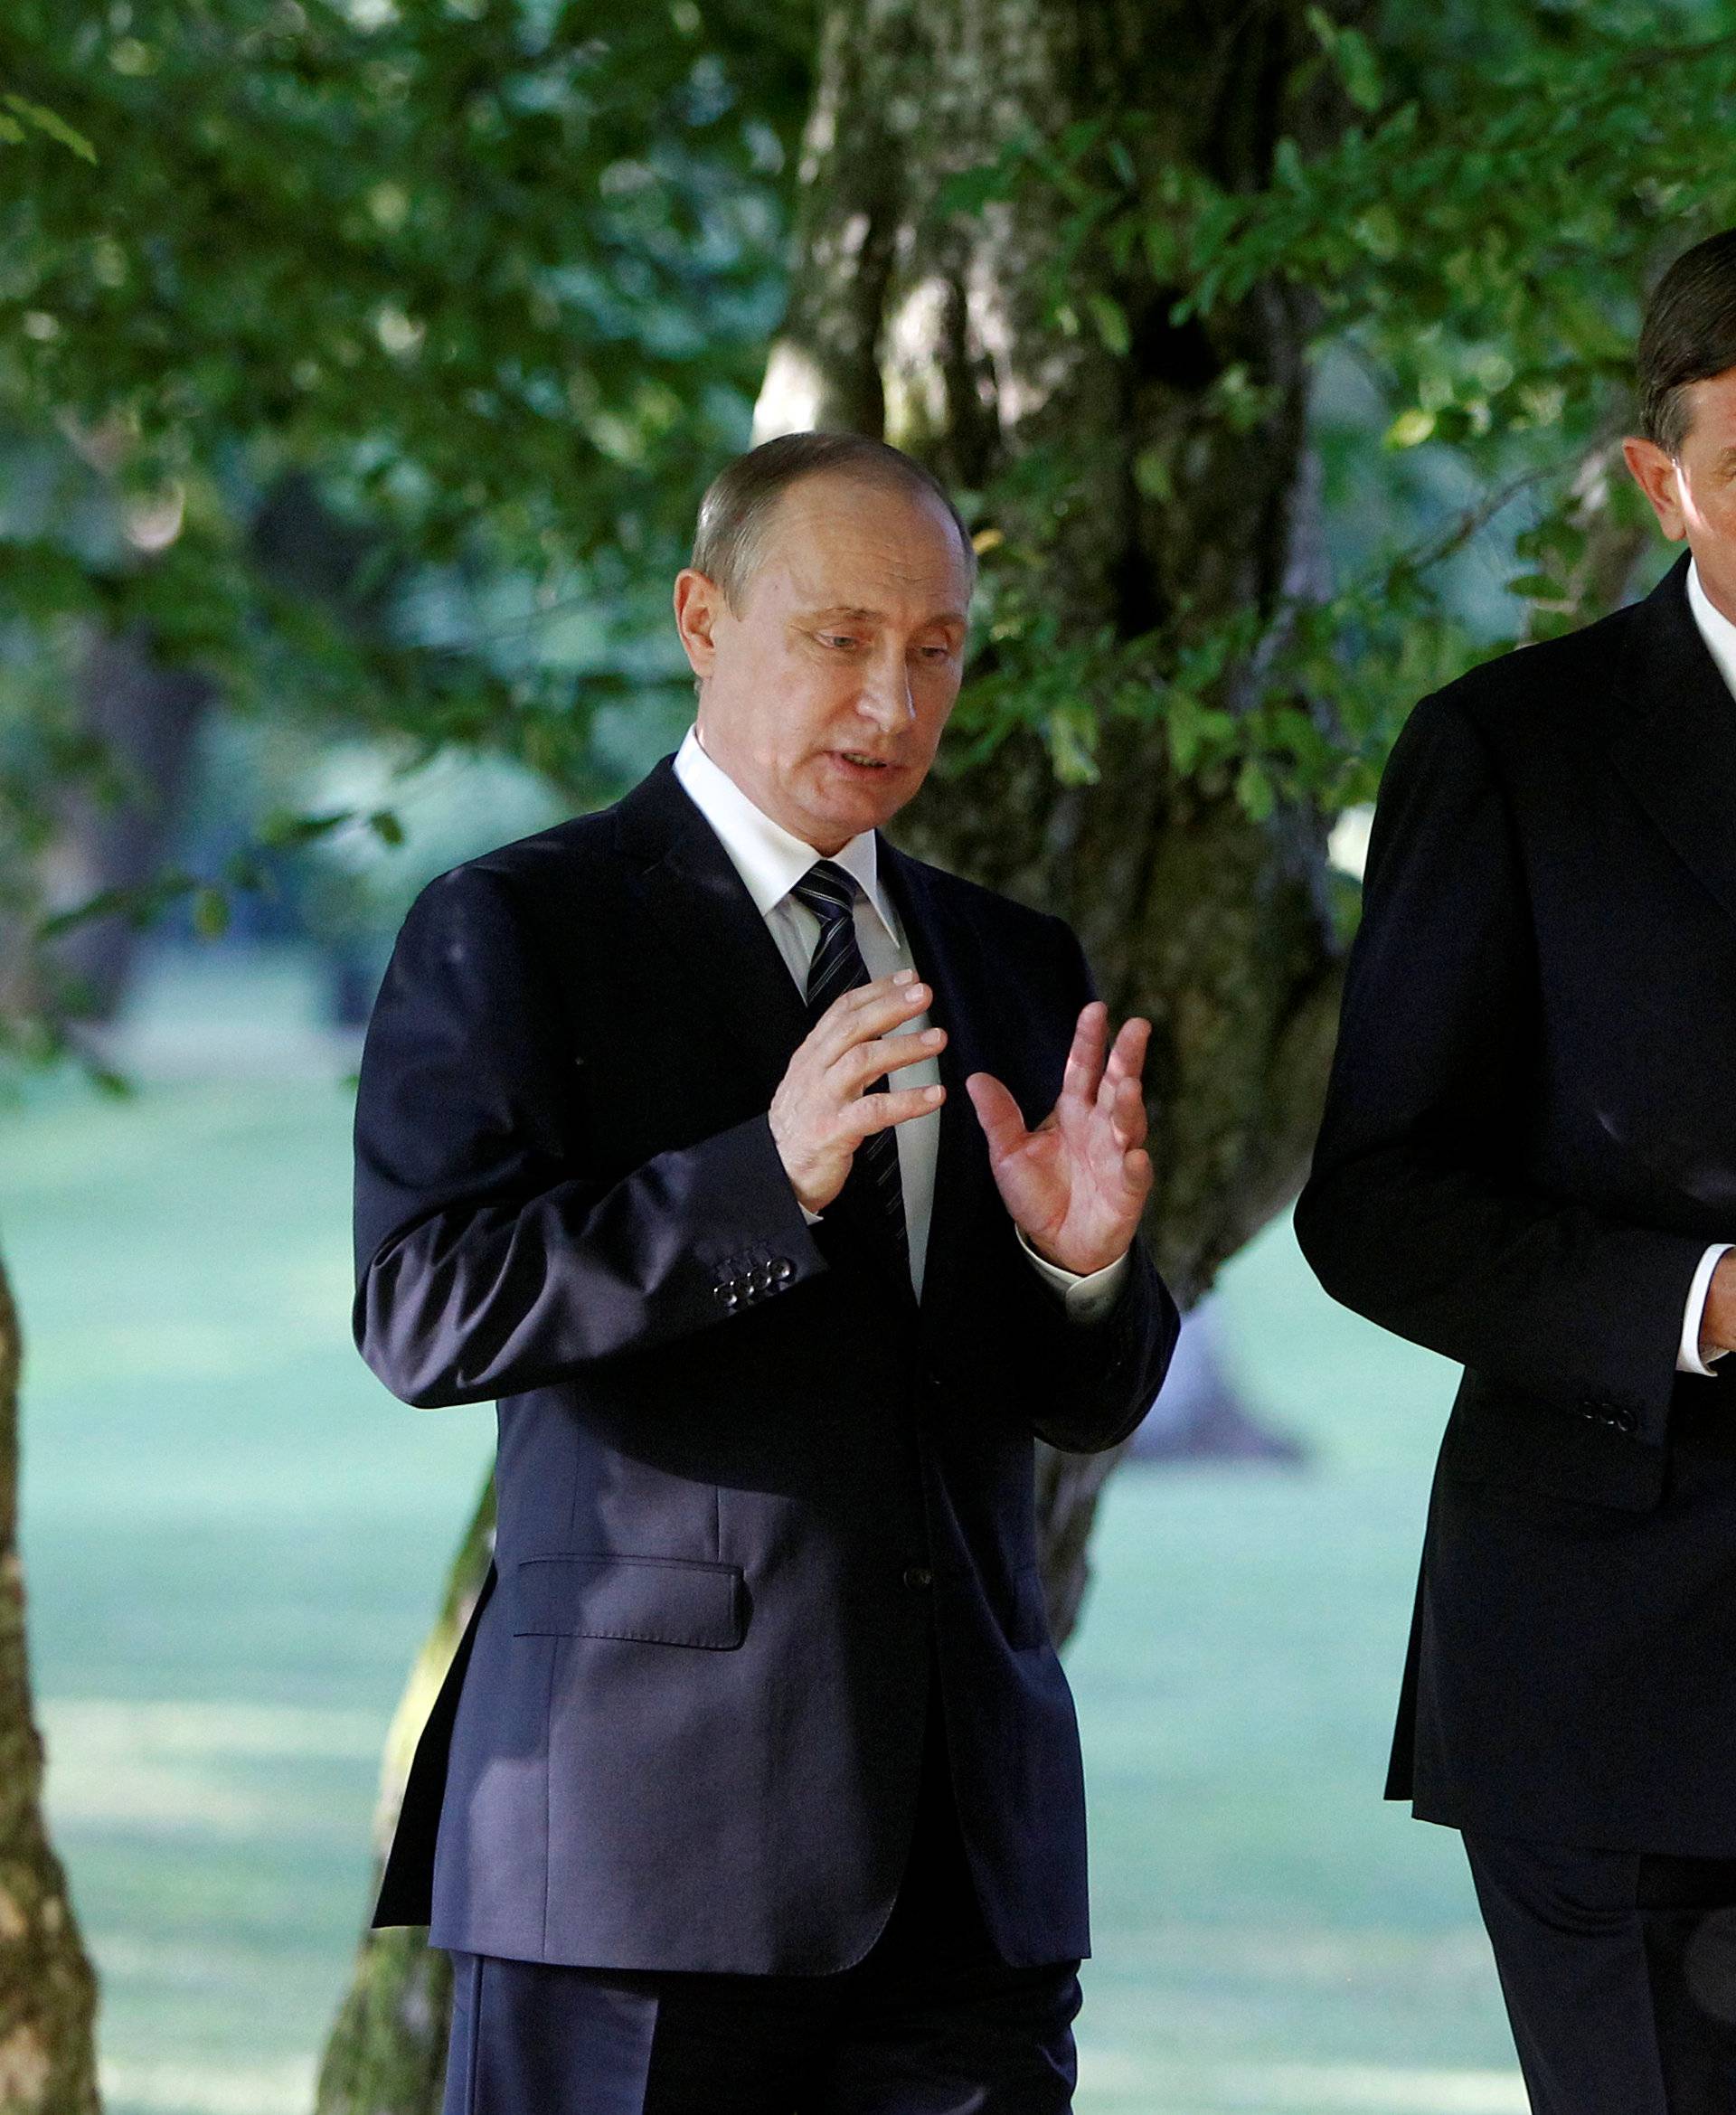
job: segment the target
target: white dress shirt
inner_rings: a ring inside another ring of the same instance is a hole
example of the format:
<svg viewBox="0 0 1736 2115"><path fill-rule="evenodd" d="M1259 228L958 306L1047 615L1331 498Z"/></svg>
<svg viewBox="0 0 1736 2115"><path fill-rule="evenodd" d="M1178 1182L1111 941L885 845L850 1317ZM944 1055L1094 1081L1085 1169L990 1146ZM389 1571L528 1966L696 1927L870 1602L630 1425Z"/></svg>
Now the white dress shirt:
<svg viewBox="0 0 1736 2115"><path fill-rule="evenodd" d="M1701 582L1695 564L1691 562L1687 577L1688 601L1695 624L1725 684L1736 700L1736 626L1712 605ZM1676 1364L1678 1371L1713 1377L1710 1364L1702 1359L1699 1349L1700 1334L1711 1278L1719 1260L1733 1243L1714 1243L1703 1253L1689 1291ZM1712 1354L1713 1360L1725 1355L1720 1352Z"/></svg>
<svg viewBox="0 0 1736 2115"><path fill-rule="evenodd" d="M817 917L789 892L821 854L764 813L703 749L695 726L689 729L674 760L676 778L714 832L739 873L800 991L806 994L808 968L821 930ZM914 965L895 905L879 880L877 838L872 828L857 835L830 858L852 875L863 892L854 905L855 936L871 980ZM908 1232L911 1280L920 1299L924 1276L940 1121L939 1108L894 1127ZM1064 1296L1068 1318L1082 1324L1099 1319L1112 1303L1129 1262L1127 1254L1089 1276L1071 1272L1039 1256L1017 1227L1014 1231L1036 1271ZM932 1054L887 1075L891 1087L901 1090L939 1082L939 1059ZM892 1033L918 1034L930 1023L927 1009ZM802 1207L810 1223L822 1216Z"/></svg>

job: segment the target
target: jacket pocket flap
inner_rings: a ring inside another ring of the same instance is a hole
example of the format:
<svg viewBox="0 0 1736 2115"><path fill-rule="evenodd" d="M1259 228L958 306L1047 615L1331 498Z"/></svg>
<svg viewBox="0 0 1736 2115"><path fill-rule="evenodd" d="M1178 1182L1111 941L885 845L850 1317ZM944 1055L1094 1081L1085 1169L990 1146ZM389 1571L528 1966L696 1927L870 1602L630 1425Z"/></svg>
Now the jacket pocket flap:
<svg viewBox="0 0 1736 2115"><path fill-rule="evenodd" d="M740 1567L700 1561L616 1554L556 1553L521 1560L516 1570L513 1634L594 1637L729 1650L741 1645L745 1629L745 1587Z"/></svg>
<svg viewBox="0 0 1736 2115"><path fill-rule="evenodd" d="M1661 1500L1665 1475L1665 1449L1579 1417L1570 1411L1467 1370L1461 1383L1447 1428L1440 1459L1442 1473L1462 1479L1534 1490L1546 1496L1633 1512L1654 1510Z"/></svg>

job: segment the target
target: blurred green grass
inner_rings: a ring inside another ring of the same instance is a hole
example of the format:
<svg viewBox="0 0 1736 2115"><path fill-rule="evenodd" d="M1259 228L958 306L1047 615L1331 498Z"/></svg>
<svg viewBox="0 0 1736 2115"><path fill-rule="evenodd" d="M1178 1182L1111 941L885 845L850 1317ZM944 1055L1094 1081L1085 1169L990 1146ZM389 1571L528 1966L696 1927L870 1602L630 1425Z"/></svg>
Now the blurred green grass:
<svg viewBox="0 0 1736 2115"><path fill-rule="evenodd" d="M487 1461L493 1419L485 1408L419 1414L394 1402L359 1364L348 1338L349 1053L312 1032L309 972L293 957L241 967L217 958L167 962L146 989L129 1042L143 1081L134 1101L113 1105L61 1080L0 1116L0 1231L26 1327L24 1537L54 1826L104 1984L102 2047L111 2115L297 2115L365 1907L369 1831L380 1741ZM1456 1840L1379 1801L1430 1463L1453 1374L1329 1304L1278 1224L1233 1263L1221 1286L1227 1351L1250 1402L1315 1449L1309 1468L1129 1468L1111 1486L1096 1544L1096 1582L1070 1664L1079 1700L1091 1804L1096 1945L1080 2024L1080 2115L1523 2115L1497 1993Z"/></svg>

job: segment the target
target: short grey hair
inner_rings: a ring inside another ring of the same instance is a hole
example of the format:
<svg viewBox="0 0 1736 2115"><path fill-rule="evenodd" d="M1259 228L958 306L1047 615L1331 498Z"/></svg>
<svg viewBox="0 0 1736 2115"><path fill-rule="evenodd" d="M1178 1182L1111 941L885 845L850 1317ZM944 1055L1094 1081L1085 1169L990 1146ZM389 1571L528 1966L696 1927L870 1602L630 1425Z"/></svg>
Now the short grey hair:
<svg viewBox="0 0 1736 2115"><path fill-rule="evenodd" d="M716 584L731 610L740 616L764 552L767 534L781 496L790 486L807 477L828 473L935 500L944 509L957 533L970 587L976 582L976 555L971 536L953 500L937 478L920 462L883 441L855 433L807 431L778 437L733 459L714 479L702 499L691 564Z"/></svg>

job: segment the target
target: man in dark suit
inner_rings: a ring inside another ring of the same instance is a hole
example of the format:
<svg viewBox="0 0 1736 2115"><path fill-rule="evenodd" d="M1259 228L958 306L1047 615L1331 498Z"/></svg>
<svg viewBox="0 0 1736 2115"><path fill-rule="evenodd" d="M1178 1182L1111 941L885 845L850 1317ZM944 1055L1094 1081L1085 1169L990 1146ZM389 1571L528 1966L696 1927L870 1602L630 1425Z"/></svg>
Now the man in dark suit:
<svg viewBox="0 0 1736 2115"><path fill-rule="evenodd" d="M1666 535L1692 548L1646 600L1569 637L1500 657L1420 703L1398 739L1381 789L1326 1118L1295 1223L1302 1247L1329 1292L1383 1326L1464 1364L1434 1484L1389 1792L1463 1834L1533 2104L1542 2115L1728 2115L1736 2106L1736 1374L1717 1363L1736 1334L1736 231L1686 252L1649 303L1638 353L1642 433L1625 450Z"/></svg>
<svg viewBox="0 0 1736 2115"><path fill-rule="evenodd" d="M404 924L368 1031L356 1119L357 1343L391 1390L420 1406L499 1399L499 1529L488 1584L418 1750L375 1922L423 1921L456 1963L448 2115L1044 2115L1071 2106L1077 1962L1087 1948L1082 1792L1072 1704L1045 1626L1033 1510L1033 1440L1097 1450L1128 1433L1162 1381L1178 1319L1136 1232L1151 1179L1140 1076L1148 1023L1109 1026L1070 928L900 853L878 832L922 782L959 685L975 553L946 494L908 458L857 437L798 435L731 465L709 493L675 613L700 690L697 728L621 801L454 869L421 893Z"/></svg>

